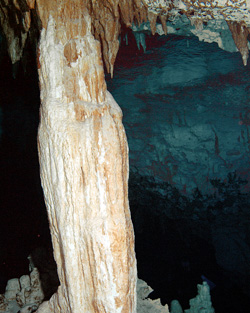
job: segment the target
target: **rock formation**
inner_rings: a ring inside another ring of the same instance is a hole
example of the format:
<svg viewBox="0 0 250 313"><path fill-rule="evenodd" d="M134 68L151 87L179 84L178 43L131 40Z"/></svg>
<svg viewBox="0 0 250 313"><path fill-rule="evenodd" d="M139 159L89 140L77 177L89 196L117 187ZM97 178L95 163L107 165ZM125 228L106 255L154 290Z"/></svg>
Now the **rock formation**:
<svg viewBox="0 0 250 313"><path fill-rule="evenodd" d="M242 58L244 65L247 65L247 61L249 53L248 46L248 42L247 38L249 34L249 30L247 26L243 23L227 21L227 22L236 46L240 52L242 56Z"/></svg>
<svg viewBox="0 0 250 313"><path fill-rule="evenodd" d="M157 31L156 27L158 18L162 26L163 33L168 34L166 22L171 20L175 24L178 17L187 16L191 24L204 33L204 39L214 34L207 34L207 31L203 29L203 24L212 21L218 22L218 28L222 20L227 21L237 48L242 55L244 65L246 62L246 38L248 33L250 14L250 5L247 0L229 1L222 0L216 1L205 1L175 0L171 1L165 0L158 1L146 0L128 0L130 1L118 0L92 1L92 0L85 1L86 7L79 1L69 2L66 0L54 0L49 2L45 0L27 0L21 1L9 0L5 0L0 3L0 20L3 32L7 40L9 54L13 63L19 61L22 57L27 39L34 40L36 35L35 28L40 31L42 27L46 27L49 16L53 11L58 18L63 12L63 8L66 7L71 11L80 12L86 8L91 19L91 32L101 43L104 62L108 72L113 73L115 60L119 47L119 42L118 38L122 27L132 27L148 20L153 34ZM76 26L74 31L81 31Z"/></svg>
<svg viewBox="0 0 250 313"><path fill-rule="evenodd" d="M30 266L32 270L30 275L24 275L19 279L15 278L8 281L5 293L6 294L0 295L0 312L5 313L29 313L33 312L48 313L48 301L42 302L44 298L42 287L41 288L42 283L39 277L39 273L38 269L32 267L32 261L30 258ZM184 313L178 300L173 300L171 303L171 310L169 311L167 303L164 307L161 303L160 299L153 300L148 297L153 290L147 283L138 278L136 287L137 299L137 313ZM187 313L198 313L202 309L206 309L208 313L213 313L214 310L211 304L209 288L207 284L203 282L203 285L197 285L198 294L195 298L190 300L190 309L184 311Z"/></svg>
<svg viewBox="0 0 250 313"><path fill-rule="evenodd" d="M34 268L29 275L23 275L20 279L14 278L8 281L4 295L0 295L0 312L7 313L14 313L18 312L23 313L33 312L37 310L44 298L44 296L39 275L37 268Z"/></svg>
<svg viewBox="0 0 250 313"><path fill-rule="evenodd" d="M136 269L133 231L128 204L127 191L128 169L128 151L124 129L121 122L123 114L112 97L106 90L100 52L100 46L90 33L91 25L87 12L82 13L80 27L77 23L79 9L76 9L73 16L64 8L64 18L69 13L69 18L65 21L56 23L54 17L50 16L47 28L42 31L40 43L39 72L41 91L41 117L38 136L38 143L42 183L47 207L55 259L57 263L60 286L57 293L49 300L47 312L136 312ZM73 30L68 38L67 29ZM77 26L81 29L81 34L76 30Z"/></svg>
<svg viewBox="0 0 250 313"><path fill-rule="evenodd" d="M149 294L154 290L149 286L148 287L147 283L140 279L138 279L137 282L137 313L145 313L143 312L152 313L169 313L168 305L162 306L160 299L153 300L149 298L148 299ZM176 312L172 312L170 313L174 313Z"/></svg>
<svg viewBox="0 0 250 313"><path fill-rule="evenodd" d="M152 33L156 32L157 17L161 22L164 33L167 34L166 19L179 15L185 15L193 21L198 30L202 30L203 21L220 18L227 20L237 47L241 53L245 65L249 54L246 39L248 34L249 6L247 0L233 1L197 1L105 0L92 1L68 0L5 0L0 2L0 19L3 32L6 38L9 54L13 64L20 61L28 39L36 44L37 39L36 35L41 31L41 37L37 53L37 58L41 95L41 111L38 141L41 176L54 250L54 256L57 263L60 286L56 294L37 311L40 312L136 312L136 264L134 250L134 238L129 209L127 191L128 169L128 151L121 110L106 89L102 60L102 56L108 72L113 73L115 60L119 45L118 37L122 27L129 27L134 23L139 24L143 21L149 20ZM233 23L243 23L240 27Z"/></svg>
<svg viewBox="0 0 250 313"><path fill-rule="evenodd" d="M185 313L196 313L200 312L213 313L215 312L211 302L209 286L208 285L206 282L203 282L203 284L197 286L198 291L198 295L194 298L189 301L190 303L190 309L186 310L185 309Z"/></svg>

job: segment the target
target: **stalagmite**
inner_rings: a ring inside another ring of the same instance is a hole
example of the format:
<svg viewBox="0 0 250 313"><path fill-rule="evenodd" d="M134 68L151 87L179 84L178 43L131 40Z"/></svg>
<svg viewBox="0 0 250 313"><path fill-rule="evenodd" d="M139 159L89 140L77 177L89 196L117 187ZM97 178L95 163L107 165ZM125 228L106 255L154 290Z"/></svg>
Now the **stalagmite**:
<svg viewBox="0 0 250 313"><path fill-rule="evenodd" d="M115 312L136 312L136 264L134 252L134 237L128 204L127 188L128 172L128 151L125 133L122 123L122 112L106 88L101 58L100 44L92 37L90 18L86 10L82 6L80 12L76 1L73 13L65 8L60 13L60 18L55 22L56 15L50 16L47 28L42 30L40 44L39 71L41 98L40 122L38 140L41 177L49 219L55 259L57 263L60 286L49 302L44 303L39 312ZM81 11L81 23L79 18Z"/></svg>

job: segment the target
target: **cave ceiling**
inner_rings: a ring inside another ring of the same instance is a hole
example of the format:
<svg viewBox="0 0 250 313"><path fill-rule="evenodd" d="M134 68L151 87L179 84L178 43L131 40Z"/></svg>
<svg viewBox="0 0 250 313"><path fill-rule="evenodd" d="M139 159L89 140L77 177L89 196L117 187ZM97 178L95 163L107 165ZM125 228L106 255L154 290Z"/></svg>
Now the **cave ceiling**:
<svg viewBox="0 0 250 313"><path fill-rule="evenodd" d="M248 37L250 29L250 0L244 0L149 0L74 0L70 1L62 0L0 0L0 19L2 32L5 37L9 55L13 64L21 60L27 45L27 41L31 42L33 46L37 47L40 30L47 27L48 18L51 14L58 24L63 23L67 28L68 18L72 21L70 25L72 39L80 34L84 36L85 26L83 16L88 14L91 19L91 31L95 38L101 42L103 61L108 72L113 74L115 61L119 47L119 37L123 29L131 28L137 35L149 30L154 36L155 33L162 34L174 33L184 35L195 35L201 40L217 43L219 47L230 52L239 51L246 66L249 52L248 43Z"/></svg>

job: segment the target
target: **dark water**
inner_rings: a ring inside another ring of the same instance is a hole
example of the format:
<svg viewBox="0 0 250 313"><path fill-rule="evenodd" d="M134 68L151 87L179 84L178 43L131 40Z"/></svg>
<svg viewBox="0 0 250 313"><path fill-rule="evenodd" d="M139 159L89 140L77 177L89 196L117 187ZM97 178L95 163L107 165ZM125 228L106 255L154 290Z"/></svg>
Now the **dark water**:
<svg viewBox="0 0 250 313"><path fill-rule="evenodd" d="M228 225L230 232L240 232L242 226L236 221L239 214L237 212L230 216L226 217L221 206L221 202L199 194L199 197L183 197L179 191L166 183L164 187L155 182L153 178L142 176L132 171L130 175L130 182L129 195L132 218L135 230L136 254L138 265L138 276L146 281L155 291L150 296L154 298L161 298L163 304L169 304L173 299L178 299L184 309L189 308L189 300L197 295L197 285L202 283L202 274L216 285L211 291L212 302L216 312L220 313L227 312L242 312L247 313L250 304L249 297L249 287L250 277L249 273L237 274L240 264L234 263L235 271L229 271L218 264L216 252L211 233L212 226L221 227L220 220L224 226ZM238 203L237 211L240 212L241 205L245 205L243 195L234 201ZM250 213L244 213L241 218L249 225ZM167 195L162 195L158 190L168 189ZM245 245L250 245L249 239L245 238ZM228 258L232 258L232 254L228 253ZM234 247L227 246L228 251ZM226 207L226 199L222 206ZM246 266L249 260L245 259ZM246 210L250 210L249 204ZM196 218L194 212L198 212Z"/></svg>

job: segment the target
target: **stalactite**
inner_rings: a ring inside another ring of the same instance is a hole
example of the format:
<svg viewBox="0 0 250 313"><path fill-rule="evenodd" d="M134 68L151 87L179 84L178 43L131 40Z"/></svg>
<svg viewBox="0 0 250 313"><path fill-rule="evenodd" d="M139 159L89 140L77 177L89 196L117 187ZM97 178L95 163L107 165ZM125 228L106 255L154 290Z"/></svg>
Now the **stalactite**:
<svg viewBox="0 0 250 313"><path fill-rule="evenodd" d="M35 7L35 0L26 0L27 4L30 9L34 9Z"/></svg>
<svg viewBox="0 0 250 313"><path fill-rule="evenodd" d="M155 35L156 29L157 14L156 14L152 12L148 12L148 19L150 23L150 26L152 34Z"/></svg>
<svg viewBox="0 0 250 313"><path fill-rule="evenodd" d="M145 52L146 52L146 48L145 33L141 32L134 32L134 34L136 41L138 49L139 50L141 49L141 45L144 51Z"/></svg>
<svg viewBox="0 0 250 313"><path fill-rule="evenodd" d="M101 43L102 55L107 71L113 74L114 65L119 46L119 42L118 38L123 24L130 28L133 23L141 24L149 19L153 35L156 31L156 24L157 16L160 17L164 33L167 34L166 19L177 14L185 14L192 21L195 15L197 18L193 22L197 30L202 30L202 20L206 20L224 17L230 24L230 28L237 47L241 53L245 65L248 57L248 50L246 44L246 38L248 34L247 28L244 23L248 23L249 19L243 7L241 2L234 1L229 3L227 7L223 8L212 5L211 1L207 1L203 2L186 0L174 2L143 0L87 0L76 7L77 0L70 1L70 4L65 0L40 0L36 2L35 0L26 0L20 1L10 0L0 2L0 19L3 31L7 39L8 49L13 63L21 59L26 40L31 18L30 10L36 9L37 15L45 28L50 14L58 18L63 15L64 10L71 10L72 14L76 10L77 14L82 10L86 3L92 22L92 33ZM236 23L235 19L234 11L239 12L239 17ZM241 27L236 27L237 22L240 23ZM43 10L44 5L47 5L47 10ZM76 32L81 30L76 27ZM63 24L63 19L60 20Z"/></svg>
<svg viewBox="0 0 250 313"><path fill-rule="evenodd" d="M163 30L165 35L167 35L168 31L167 30L167 24L166 26L167 16L166 15L162 15L161 13L160 18Z"/></svg>
<svg viewBox="0 0 250 313"><path fill-rule="evenodd" d="M228 21L227 19L227 23L232 34L232 36L236 46L240 52L242 57L243 63L246 67L247 63L247 60L249 55L248 42L247 38L249 34L249 31L245 24L243 23Z"/></svg>
<svg viewBox="0 0 250 313"><path fill-rule="evenodd" d="M196 30L198 31L202 31L203 29L203 20L200 18L194 18L190 16L189 17L191 24L192 25L194 25Z"/></svg>
<svg viewBox="0 0 250 313"><path fill-rule="evenodd" d="M121 19L123 22L127 27L131 27L133 22L134 16L134 8L133 3L132 1L122 0L120 1L119 2L119 7L121 14Z"/></svg>
<svg viewBox="0 0 250 313"><path fill-rule="evenodd" d="M127 27L131 27L133 22L141 23L142 21L146 21L146 9L139 0L131 0L127 1L123 0L117 1L108 0L104 1L89 1L88 4L89 13L90 13L92 21L92 27L95 38L101 41L102 46L103 58L108 72L113 76L113 72L115 60L119 49L119 42L118 38L121 30L121 23L125 24Z"/></svg>
<svg viewBox="0 0 250 313"><path fill-rule="evenodd" d="M90 1L88 4L89 12L91 16L93 32L96 39L100 40L102 47L103 58L108 72L113 76L113 71L115 59L119 48L119 42L118 38L120 31L121 26L119 21L118 2L117 0L112 7L112 2L106 1L98 2Z"/></svg>
<svg viewBox="0 0 250 313"><path fill-rule="evenodd" d="M142 23L147 21L147 16L148 12L146 7L142 5L140 8L136 8L134 12L134 22L139 25Z"/></svg>
<svg viewBox="0 0 250 313"><path fill-rule="evenodd" d="M128 28L134 22L139 24L147 20L148 13L146 7L138 0L112 0L98 1L88 0L86 3L88 11L91 17L93 33L96 39L100 39L103 59L108 72L113 75L114 64L119 48L119 42L118 38L121 30L121 23L125 24ZM4 32L8 42L9 52L13 63L21 59L31 21L31 14L30 9L35 9L35 0L22 1L22 8L18 2L13 0L13 7L16 4L15 10L9 10L7 4L1 3L0 17ZM70 12L71 16L78 15L80 20L79 23L74 25L70 24L71 29L70 32L74 37L77 33L84 37L85 26L80 22L83 20L82 13L85 9L84 3L79 3L75 0L68 3L63 0L52 0L48 2L47 0L38 0L36 3L36 9L38 18L41 23L42 27L47 28L47 22L51 14L59 23L68 23L64 20L65 12ZM150 17L152 28L152 33L155 34L155 23L157 17L150 13ZM16 18L16 25L24 25L21 29L7 23Z"/></svg>
<svg viewBox="0 0 250 313"><path fill-rule="evenodd" d="M130 1L124 0L120 0L119 3L119 7L121 14L121 22L125 24L127 27L131 27L133 22L140 24L144 21L148 20L147 19L147 12L146 8L142 3L140 0L128 0Z"/></svg>

